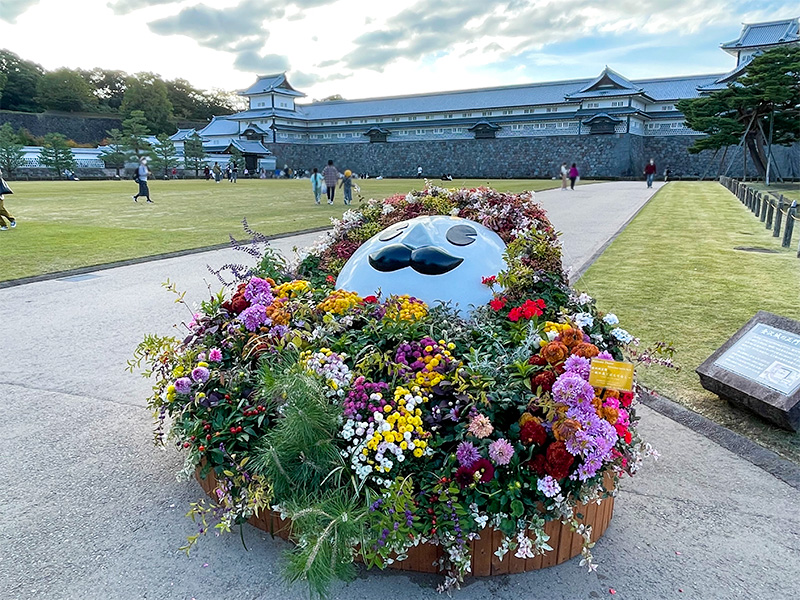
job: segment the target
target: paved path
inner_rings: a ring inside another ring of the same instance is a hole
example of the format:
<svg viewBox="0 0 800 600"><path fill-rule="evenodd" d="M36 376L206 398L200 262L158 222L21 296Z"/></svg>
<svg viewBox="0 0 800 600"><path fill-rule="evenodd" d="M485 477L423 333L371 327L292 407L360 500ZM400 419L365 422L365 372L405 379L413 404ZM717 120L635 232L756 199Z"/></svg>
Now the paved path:
<svg viewBox="0 0 800 600"><path fill-rule="evenodd" d="M151 421L143 400L149 388L147 381L124 371L125 361L145 332L164 332L189 315L160 286L168 277L197 301L219 286L204 267L242 258L229 250L116 268L81 277L47 281L0 290L0 420L3 440L0 455L0 599L289 599L305 597L298 586L287 590L279 580L279 553L287 545L247 526L245 532L249 552L244 552L237 535L207 538L189 559L176 550L194 529L183 514L202 493L195 481L177 483L173 476L182 463L179 453L151 446ZM611 527L593 551L600 566L598 575L586 575L574 560L546 571L470 581L454 598L522 598L575 599L608 597L612 587L622 599L700 598L704 600L736 598L794 598L800 581L796 566L800 551L800 492L694 432L642 406L642 432L663 454L659 462L649 462L637 477L624 481ZM538 194L565 233L566 256L578 266L624 224L646 198L623 200L616 220L606 213L615 211L613 199L634 186L601 183L572 192L547 192ZM360 575L353 583L335 587L334 598L441 598L434 590L438 577L381 572ZM605 233L574 230L567 226L578 222L606 227ZM594 246L579 249L568 240L590 238ZM566 201L582 207L581 214L570 215ZM287 238L275 246L289 249L295 241Z"/></svg>

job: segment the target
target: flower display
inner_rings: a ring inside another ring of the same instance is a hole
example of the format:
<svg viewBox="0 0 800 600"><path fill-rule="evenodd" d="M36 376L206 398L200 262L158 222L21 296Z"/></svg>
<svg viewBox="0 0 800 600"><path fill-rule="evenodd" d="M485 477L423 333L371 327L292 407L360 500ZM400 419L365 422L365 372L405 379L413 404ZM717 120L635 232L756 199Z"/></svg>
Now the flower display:
<svg viewBox="0 0 800 600"><path fill-rule="evenodd" d="M441 563L448 585L456 585L469 570L469 542L490 524L504 535L499 554L512 550L527 558L548 551L545 522L557 519L578 530L575 504L606 494L603 481L634 473L650 449L636 433L636 393L593 387L589 381L592 358L623 360L635 337L619 327L618 317L599 312L590 296L571 291L562 272L558 237L531 193L505 195L485 188L456 190L426 187L423 191L365 202L359 210L349 210L299 264L288 267L261 260L259 272L202 304L184 338L149 336L135 354L157 380L149 404L155 416L157 441L173 441L187 453L183 475L213 473L219 485L214 504L195 503L190 514L208 529L225 530L273 507L292 521L297 546L287 564L290 578L309 577L336 566L332 553L345 563L358 553L369 566L386 566L419 543L434 542L445 550ZM365 296L332 287L339 269L360 244L393 223L426 214L454 213L491 227L508 245L505 271L481 276L495 297L466 316L445 305L430 306L412 296ZM585 535L584 560L591 563L589 535ZM320 580L343 575L337 569Z"/></svg>

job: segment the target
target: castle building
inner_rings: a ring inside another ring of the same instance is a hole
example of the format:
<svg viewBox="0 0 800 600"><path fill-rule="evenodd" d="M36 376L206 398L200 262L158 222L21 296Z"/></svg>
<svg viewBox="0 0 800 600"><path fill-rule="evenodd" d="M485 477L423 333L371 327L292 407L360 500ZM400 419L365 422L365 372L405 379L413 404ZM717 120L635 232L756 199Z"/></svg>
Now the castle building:
<svg viewBox="0 0 800 600"><path fill-rule="evenodd" d="M675 104L681 99L696 98L722 88L740 77L754 56L782 44L800 44L797 19L744 25L738 39L722 44L720 48L736 57L736 66L728 73L632 80L606 66L595 78L355 100L300 102L306 96L290 84L285 73L262 76L241 94L248 99L248 109L232 115L215 117L200 133L208 153L227 153L234 146L244 155L248 168L253 169L262 161L272 159L298 170L323 165L331 158L342 168L383 176L412 176L420 164L428 175L451 173L458 177L538 177L554 175L562 162L577 162L584 177L612 177L639 176L645 162L653 156L661 168L669 165L673 173L684 176L716 176L717 169L710 152L690 156L687 150L699 133L688 128ZM799 178L796 147L782 154L783 167ZM184 138L192 133L182 130L175 135Z"/></svg>

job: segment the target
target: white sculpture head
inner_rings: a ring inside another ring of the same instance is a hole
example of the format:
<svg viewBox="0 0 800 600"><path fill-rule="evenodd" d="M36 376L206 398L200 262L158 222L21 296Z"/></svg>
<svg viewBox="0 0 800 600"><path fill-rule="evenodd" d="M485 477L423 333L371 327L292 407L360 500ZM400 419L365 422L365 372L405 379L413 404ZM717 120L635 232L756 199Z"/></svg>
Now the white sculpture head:
<svg viewBox="0 0 800 600"><path fill-rule="evenodd" d="M487 303L493 297L492 290L481 282L482 278L497 274L506 267L503 254L507 246L496 233L483 225L467 219L447 216L423 216L394 224L365 242L348 260L336 281L336 288L355 292L363 297L379 293L384 297L407 294L422 300L431 306L439 302L450 302L460 310Z"/></svg>

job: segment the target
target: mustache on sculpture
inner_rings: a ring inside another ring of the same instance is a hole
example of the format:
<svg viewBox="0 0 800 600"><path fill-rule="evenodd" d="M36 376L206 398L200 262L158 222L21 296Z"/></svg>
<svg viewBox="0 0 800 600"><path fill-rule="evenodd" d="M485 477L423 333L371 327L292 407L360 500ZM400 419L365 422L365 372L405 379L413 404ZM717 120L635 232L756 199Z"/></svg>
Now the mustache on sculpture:
<svg viewBox="0 0 800 600"><path fill-rule="evenodd" d="M431 275L439 275L449 272L461 264L464 259L450 255L445 250L432 246L426 246L418 248L412 248L403 244L393 244L385 247L380 250L369 255L369 262L372 267L381 272L393 272L408 267L422 274Z"/></svg>

